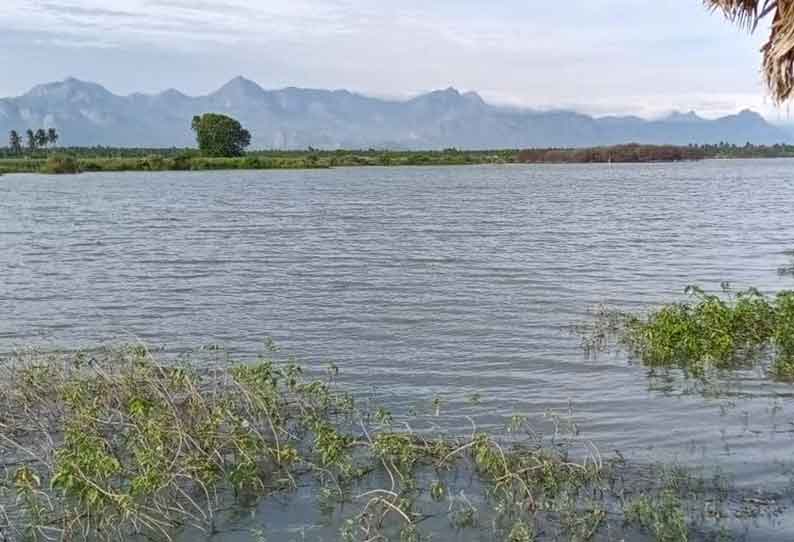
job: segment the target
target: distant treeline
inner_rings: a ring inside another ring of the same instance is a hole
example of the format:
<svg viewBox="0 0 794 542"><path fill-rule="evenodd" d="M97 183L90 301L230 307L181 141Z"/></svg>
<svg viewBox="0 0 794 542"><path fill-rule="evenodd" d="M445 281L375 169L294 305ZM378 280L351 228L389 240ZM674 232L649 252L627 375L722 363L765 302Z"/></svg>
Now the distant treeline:
<svg viewBox="0 0 794 542"><path fill-rule="evenodd" d="M148 149L94 147L90 148L61 148L55 156L44 153L31 153L25 157L5 153L0 148L0 173L10 173L48 171L47 161L59 157L69 157L75 159L80 171L168 171L236 169L299 169L366 166L398 166L492 164L515 162L517 150L471 151L460 151L453 149L438 151L423 151L345 150L327 151L312 149L301 151L262 151L248 152L242 157L221 158L201 156L197 149Z"/></svg>
<svg viewBox="0 0 794 542"><path fill-rule="evenodd" d="M128 158L154 156L166 157L189 156L199 156L198 149L182 148L143 148L121 147L92 146L90 147L58 147L54 152L65 154L78 158ZM45 159L51 155L53 151L38 148L34 149L23 148L21 156L8 147L0 147L0 158L19 159L29 158L34 159Z"/></svg>
<svg viewBox="0 0 794 542"><path fill-rule="evenodd" d="M767 158L794 157L794 145L755 146L751 145L738 146L723 143L716 145L665 146L631 144L608 147L565 149L560 148L519 150L512 149L473 151L450 149L435 151L397 151L376 149L356 150L327 150L311 149L296 151L252 151L239 157L217 158L202 156L197 149L181 148L145 148L71 147L48 151L43 149L29 150L21 156L7 148L0 147L0 173L45 172L63 169L64 159L73 160L68 169L73 165L80 171L165 171L243 169L301 169L362 166L423 166L524 163L556 163L661 162L705 159L710 158Z"/></svg>
<svg viewBox="0 0 794 542"><path fill-rule="evenodd" d="M697 160L706 158L705 153L698 147L663 146L631 144L607 147L582 148L572 149L529 149L518 152L517 161L523 163L598 163L621 162L629 163L644 162L667 162L689 160Z"/></svg>
<svg viewBox="0 0 794 542"><path fill-rule="evenodd" d="M743 146L723 143L714 145L692 145L686 146L633 144L585 148L566 148L528 149L518 152L517 161L521 163L611 163L667 162L721 158L771 158L794 157L794 145L781 144L769 146L747 144Z"/></svg>
<svg viewBox="0 0 794 542"><path fill-rule="evenodd" d="M748 144L740 146L724 143L717 145L702 145L698 147L705 153L708 158L783 158L794 157L794 145L782 144L769 145L769 146Z"/></svg>

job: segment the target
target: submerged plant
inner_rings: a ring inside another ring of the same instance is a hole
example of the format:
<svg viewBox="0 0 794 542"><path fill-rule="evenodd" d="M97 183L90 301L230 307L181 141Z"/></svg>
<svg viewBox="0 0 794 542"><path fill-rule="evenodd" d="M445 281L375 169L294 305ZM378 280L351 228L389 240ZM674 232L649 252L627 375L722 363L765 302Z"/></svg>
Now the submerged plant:
<svg viewBox="0 0 794 542"><path fill-rule="evenodd" d="M658 542L688 542L688 528L680 499L671 491L665 491L662 495L655 497L642 496L632 501L628 506L626 512L626 520L637 524L654 535L654 539Z"/></svg>
<svg viewBox="0 0 794 542"><path fill-rule="evenodd" d="M782 266L778 268L778 275L783 276L787 276L794 277L794 250L786 250L783 254L789 257L791 261L789 264Z"/></svg>

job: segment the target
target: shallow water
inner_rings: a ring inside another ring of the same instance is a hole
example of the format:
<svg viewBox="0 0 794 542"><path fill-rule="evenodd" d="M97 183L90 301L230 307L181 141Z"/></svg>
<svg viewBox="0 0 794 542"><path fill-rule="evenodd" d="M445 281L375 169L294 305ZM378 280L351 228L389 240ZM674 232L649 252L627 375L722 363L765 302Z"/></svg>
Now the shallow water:
<svg viewBox="0 0 794 542"><path fill-rule="evenodd" d="M499 428L514 413L540 419L545 410L573 411L582 438L639 461L662 460L724 468L740 487L781 490L790 484L786 470L794 458L794 387L770 384L760 373L747 372L725 383L733 393L716 399L682 392L686 384L676 379L666 387L617 352L588 361L569 326L587 319L589 310L598 303L638 311L682 296L685 285L696 284L715 291L723 281L768 292L794 287L794 278L777 270L793 263L794 231L794 160L750 160L673 164L334 169L320 171L84 174L72 177L7 175L0 180L0 352L31 345L78 347L111 341L144 341L177 352L216 342L242 357L256 354L267 336L309 366L335 361L348 383L401 411L424 407L437 396L447 410L474 416L481 426ZM794 526L775 525L783 540L794 537Z"/></svg>

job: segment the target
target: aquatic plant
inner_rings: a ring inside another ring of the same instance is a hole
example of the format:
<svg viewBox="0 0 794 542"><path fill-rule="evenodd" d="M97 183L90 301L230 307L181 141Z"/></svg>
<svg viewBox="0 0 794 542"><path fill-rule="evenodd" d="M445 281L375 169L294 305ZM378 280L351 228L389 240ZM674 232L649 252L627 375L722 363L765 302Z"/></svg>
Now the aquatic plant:
<svg viewBox="0 0 794 542"><path fill-rule="evenodd" d="M778 268L778 275L783 276L789 276L794 277L794 250L787 250L783 253L791 259L791 263L785 265Z"/></svg>
<svg viewBox="0 0 794 542"><path fill-rule="evenodd" d="M527 418L517 415L510 418L508 439L479 431L472 419L470 433L447 435L411 429L411 424L383 408L359 409L352 396L337 388L335 366L323 376L307 377L301 367L262 356L252 363L215 362L211 364L159 361L142 345L81 352L23 352L0 360L0 463L7 475L0 478L0 540L116 540L138 535L151 539L167 539L186 528L215 532L223 526L223 509L310 485L314 490L320 510L348 510L342 518L341 540L424 540L427 519L439 517L452 529L490 529L494 538L522 542L537 540L545 530L565 540L590 540L606 529L647 529L659 540L686 540L686 519L659 488L642 485L643 500L624 509L621 462L605 461L592 445L587 453L570 454L576 428L549 414L557 429L549 445L532 435L527 442L519 438ZM454 484L457 472L477 481L464 490ZM436 422L440 414L438 405L429 415ZM661 498L663 507L649 505Z"/></svg>
<svg viewBox="0 0 794 542"><path fill-rule="evenodd" d="M596 314L594 322L583 333L583 346L588 353L605 348L611 337L615 337L648 368L678 368L693 376L702 377L712 370L731 370L752 367L770 358L769 374L779 380L794 381L794 291L783 291L771 299L754 289L732 293L728 285L723 285L723 295L708 294L699 288L690 286L686 290L692 301L663 305L644 316L600 309Z"/></svg>
<svg viewBox="0 0 794 542"><path fill-rule="evenodd" d="M685 515L683 511L681 501L677 495L671 491L666 491L656 497L641 496L630 502L626 510L626 519L631 522L635 522L647 531L651 532L657 542L687 542L689 531Z"/></svg>

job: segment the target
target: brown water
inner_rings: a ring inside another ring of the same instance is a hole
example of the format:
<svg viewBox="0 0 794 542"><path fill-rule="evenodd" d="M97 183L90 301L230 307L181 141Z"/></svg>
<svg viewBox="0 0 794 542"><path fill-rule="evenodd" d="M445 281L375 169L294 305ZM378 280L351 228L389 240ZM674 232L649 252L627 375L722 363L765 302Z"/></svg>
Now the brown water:
<svg viewBox="0 0 794 542"><path fill-rule="evenodd" d="M139 340L176 352L218 342L240 356L256 354L267 336L311 367L334 361L350 385L402 412L440 397L449 410L474 417L483 427L499 428L513 413L538 418L546 411L573 412L582 438L640 462L658 460L721 467L744 489L783 490L790 482L786 469L794 458L792 386L770 384L759 372L746 372L722 383L731 393L715 398L681 392L687 385L676 378L662 386L618 352L587 361L570 326L588 318L588 310L598 303L638 311L679 297L688 283L715 290L725 281L770 292L794 287L794 278L776 272L793 261L794 241L794 160L747 160L673 164L334 169L320 171L84 174L72 177L7 175L0 180L0 352L31 345L70 347ZM794 521L759 526L759 541L776 532L785 540L794 538ZM477 392L478 405L467 399Z"/></svg>

